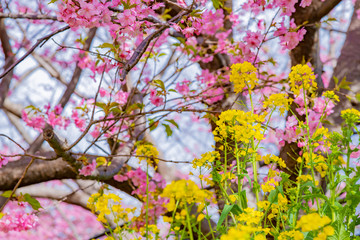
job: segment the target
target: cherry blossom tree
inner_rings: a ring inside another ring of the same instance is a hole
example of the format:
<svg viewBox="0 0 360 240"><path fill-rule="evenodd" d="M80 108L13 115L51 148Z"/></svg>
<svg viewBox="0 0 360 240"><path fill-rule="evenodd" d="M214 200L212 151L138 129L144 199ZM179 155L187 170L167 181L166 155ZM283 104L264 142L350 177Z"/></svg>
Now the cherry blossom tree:
<svg viewBox="0 0 360 240"><path fill-rule="evenodd" d="M325 107L333 126L340 125L340 111L350 106L359 108L358 60L359 2L332 0L257 1L203 0L186 1L180 0L81 0L19 1L3 0L0 6L0 37L3 56L0 89L0 104L2 124L0 132L0 189L3 193L1 199L0 237L28 239L41 233L47 239L88 239L116 227L118 220L105 218L97 208L88 203L97 193L118 194L124 202L122 208L137 218L133 227L137 229L156 223L156 217L166 213L167 198L159 194L170 181L188 177L189 158L198 157L214 143L211 134L216 128L216 120L224 110L252 108L258 115L267 110L262 103L271 95L288 91L290 87L286 80L289 67L307 63L314 70L319 93L334 89L341 98L340 104L325 106L325 99L319 96L310 113L308 123L316 130ZM290 174L290 179L295 179L296 160L301 151L296 125L298 119L305 121L303 98L297 96L289 108L279 113L267 134L267 144L264 148L282 158L288 167L281 170ZM237 86L230 76L238 63L248 63L258 68L253 71L260 83L256 87L251 85ZM222 210L225 204L217 194L219 186L208 185L219 201L215 207ZM212 220L202 222L201 230L206 234L216 223ZM252 91L259 104L249 104ZM204 174L191 172L201 179ZM128 216L121 216L125 225ZM135 204L138 212L130 211ZM343 48L341 42L347 33ZM221 152L220 160L227 153ZM281 127L277 122L283 122L285 126ZM233 182L232 187L237 188L237 183Z"/></svg>

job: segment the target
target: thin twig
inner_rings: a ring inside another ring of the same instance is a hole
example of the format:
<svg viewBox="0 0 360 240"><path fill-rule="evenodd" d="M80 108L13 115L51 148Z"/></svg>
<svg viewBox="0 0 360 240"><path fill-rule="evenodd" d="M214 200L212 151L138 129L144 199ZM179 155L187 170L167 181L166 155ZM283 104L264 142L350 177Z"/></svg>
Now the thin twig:
<svg viewBox="0 0 360 240"><path fill-rule="evenodd" d="M32 163L34 162L35 158L31 158L30 162L29 162L24 171L21 177L18 181L11 193L9 197L1 207L0 210L1 213L8 202L9 202L11 198L14 194L18 187L19 187L27 172Z"/></svg>
<svg viewBox="0 0 360 240"><path fill-rule="evenodd" d="M0 79L1 79L12 70L21 62L27 57L41 44L41 45L48 41L49 39L58 33L62 32L70 28L68 25L55 31L47 35L42 38L38 39L36 43L19 59L12 64L8 69L4 70L4 72L0 75Z"/></svg>

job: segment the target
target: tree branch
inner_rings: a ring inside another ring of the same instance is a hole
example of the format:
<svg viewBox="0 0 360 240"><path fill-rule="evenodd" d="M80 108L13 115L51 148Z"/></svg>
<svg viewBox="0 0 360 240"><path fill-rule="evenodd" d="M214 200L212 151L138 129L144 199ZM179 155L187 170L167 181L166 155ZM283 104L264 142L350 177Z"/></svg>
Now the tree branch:
<svg viewBox="0 0 360 240"><path fill-rule="evenodd" d="M16 61L9 67L0 75L0 79L3 78L11 71L20 63L32 53L40 44L44 44L47 41L52 37L57 34L66 30L70 28L69 26L65 26L65 27L59 29L39 39L21 58Z"/></svg>
<svg viewBox="0 0 360 240"><path fill-rule="evenodd" d="M56 16L51 16L39 14L35 14L19 13L0 13L0 19L3 18L23 19L43 20L50 20L62 22L64 21L59 21Z"/></svg>
<svg viewBox="0 0 360 240"><path fill-rule="evenodd" d="M20 184L19 187L27 186L38 183L45 182L52 180L73 179L80 178L66 162L60 158L53 161L45 161L37 159L34 162L29 168L27 174ZM31 157L24 157L19 160L11 162L4 166L0 170L0 190L4 191L13 189L20 178L22 174L24 169L29 162ZM118 182L112 179L101 181L112 186L130 195L133 189L128 182ZM87 177L81 177L85 179Z"/></svg>
<svg viewBox="0 0 360 240"><path fill-rule="evenodd" d="M10 39L7 33L5 24L4 23L4 19L0 19L0 36L1 44L4 54L5 58L5 62L4 69L8 69L14 62L14 56L10 43ZM10 70L8 75L1 81L0 86L0 108L2 107L7 96L11 80L13 76L13 71ZM1 8L1 3L0 6Z"/></svg>
<svg viewBox="0 0 360 240"><path fill-rule="evenodd" d="M135 50L133 54L130 58L126 63L123 69L123 71L121 75L121 81L125 80L125 78L129 71L138 63L152 40L158 36L166 29L170 27L170 23L175 23L181 20L181 18L191 11L189 10L185 11L183 11L179 12L176 16L169 20L168 24L161 27L152 33L143 40Z"/></svg>

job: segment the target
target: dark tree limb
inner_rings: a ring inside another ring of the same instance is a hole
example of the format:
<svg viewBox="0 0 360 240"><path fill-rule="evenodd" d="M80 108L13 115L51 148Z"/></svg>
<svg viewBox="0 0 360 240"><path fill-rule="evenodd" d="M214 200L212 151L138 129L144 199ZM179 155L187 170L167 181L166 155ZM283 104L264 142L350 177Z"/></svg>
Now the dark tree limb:
<svg viewBox="0 0 360 240"><path fill-rule="evenodd" d="M47 125L43 132L43 137L45 141L47 141L51 148L54 150L58 157L60 157L70 165L75 173L77 173L79 169L83 166L81 162L76 159L69 151L66 151L65 143L60 140L56 135L53 130L51 126ZM113 178L120 170L127 161L129 157L127 157L131 152L133 145L130 141L120 150L127 152L127 156L114 157L111 162L111 166L101 167L97 168L94 174L90 176L85 177L86 179L103 180L108 180Z"/></svg>
<svg viewBox="0 0 360 240"><path fill-rule="evenodd" d="M13 195L20 185L22 181L25 177L25 176L28 171L28 170L32 164L34 162L35 158L31 158L30 162L28 163L23 172L20 178L12 190L11 195L10 193L10 197L8 197L4 204L0 207L0 212L2 212L7 203L8 203Z"/></svg>
<svg viewBox="0 0 360 240"><path fill-rule="evenodd" d="M19 13L0 13L0 18L7 18L20 19L24 19L41 20L48 20L59 21L58 19L56 16L43 15L39 14L35 14ZM64 22L62 21L60 21L60 22Z"/></svg>
<svg viewBox="0 0 360 240"><path fill-rule="evenodd" d="M318 29L315 23L319 22L322 18L332 10L341 0L326 0L324 3L319 0L314 0L311 5L305 8L300 7L298 2L296 5L296 10L291 17L298 26L306 22L305 28L306 32L304 38L290 53L291 62L292 66L308 62L312 64L318 73L322 71L318 56L317 45L320 39L316 39ZM282 170L290 174L290 179L295 180L296 167L297 165L296 160L301 150L296 143L291 143L285 142L285 144L280 151L280 156L285 162L288 168ZM296 109L297 105L292 102L291 109L292 113L297 113ZM301 121L305 121L305 117L297 115L297 116ZM288 117L293 114L289 111Z"/></svg>
<svg viewBox="0 0 360 240"><path fill-rule="evenodd" d="M14 56L10 43L10 39L7 33L6 27L4 23L4 19L0 19L0 36L1 44L4 54L5 58L5 62L4 69L8 69L14 62ZM9 71L9 74L4 77L0 84L0 108L2 107L7 96L9 89L10 83L12 79L13 75L13 71ZM0 6L1 8L1 3Z"/></svg>
<svg viewBox="0 0 360 240"><path fill-rule="evenodd" d="M340 89L340 95L339 93L340 102L336 105L334 109L334 113L330 116L330 120L332 124L332 128L339 130L342 122L342 119L340 115L341 111L345 109L350 108L360 109L360 103L356 99L354 95L356 94L360 94L360 28L360 19L357 18L356 9L360 9L360 2L356 1L353 14L351 20L347 33L347 35L340 56L337 61L337 64L334 70L333 77L330 82L329 87L331 89L335 88L335 84L334 77L338 78L340 82L346 76L346 81L351 83L350 87L351 90L344 89ZM346 97L347 95L352 98L350 100Z"/></svg>
<svg viewBox="0 0 360 240"><path fill-rule="evenodd" d="M80 178L87 179L87 177L82 177L77 175L69 164L60 158L56 160L52 161L44 161L37 159L34 162L29 168L27 174L18 187L28 186L30 185L53 180L70 179L76 179ZM15 186L18 181L21 177L25 167L30 162L31 158L25 157L17 161L11 162L4 166L0 169L0 191L12 190ZM131 186L126 182L118 182L112 179L101 181L112 186L130 195L133 190Z"/></svg>

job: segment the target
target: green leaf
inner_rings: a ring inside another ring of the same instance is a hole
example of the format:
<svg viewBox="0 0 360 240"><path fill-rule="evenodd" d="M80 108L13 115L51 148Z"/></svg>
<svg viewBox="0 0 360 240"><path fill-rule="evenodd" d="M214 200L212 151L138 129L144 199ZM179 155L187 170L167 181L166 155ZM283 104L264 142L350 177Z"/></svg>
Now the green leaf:
<svg viewBox="0 0 360 240"><path fill-rule="evenodd" d="M11 196L12 190L9 190L4 192L0 195L6 198L9 198Z"/></svg>
<svg viewBox="0 0 360 240"><path fill-rule="evenodd" d="M42 207L39 202L39 201L34 198L32 198L27 192L25 195L24 193L25 202L27 202L31 205L34 210L38 210L39 208L43 208Z"/></svg>
<svg viewBox="0 0 360 240"><path fill-rule="evenodd" d="M165 128L166 134L167 132L167 137L170 137L171 136L173 132L168 124L162 124Z"/></svg>
<svg viewBox="0 0 360 240"><path fill-rule="evenodd" d="M344 77L341 81L339 85L339 88L342 89L350 90L350 88L351 82L346 81L346 77Z"/></svg>
<svg viewBox="0 0 360 240"><path fill-rule="evenodd" d="M227 205L227 203L224 207L220 217L217 226L218 231L227 216L230 212L235 213L233 214L237 215L243 212L242 211L239 206L235 204L233 205Z"/></svg>
<svg viewBox="0 0 360 240"><path fill-rule="evenodd" d="M273 203L277 201L278 197L278 191L276 190L272 190L269 195L268 197L268 201L271 203Z"/></svg>
<svg viewBox="0 0 360 240"><path fill-rule="evenodd" d="M344 224L341 222L338 221L331 225L333 226L335 231L334 230L334 235L330 236L328 236L327 240L348 240L350 239L350 235L348 231L346 231Z"/></svg>
<svg viewBox="0 0 360 240"><path fill-rule="evenodd" d="M242 209L247 208L247 201L246 190L242 190L240 193L240 196L241 206L244 208Z"/></svg>
<svg viewBox="0 0 360 240"><path fill-rule="evenodd" d="M56 2L58 0L52 0L47 4L51 4Z"/></svg>
<svg viewBox="0 0 360 240"><path fill-rule="evenodd" d="M114 45L110 43L104 43L100 45L99 44L98 48L108 48L113 49L114 47Z"/></svg>
<svg viewBox="0 0 360 240"><path fill-rule="evenodd" d="M150 129L149 127L150 131L153 131L158 126L159 122L160 121L156 121L156 123L153 119L149 119L149 123Z"/></svg>
<svg viewBox="0 0 360 240"><path fill-rule="evenodd" d="M172 119L168 119L170 120L164 120L168 122L169 122L174 125L177 129L179 129L179 125Z"/></svg>
<svg viewBox="0 0 360 240"><path fill-rule="evenodd" d="M165 86L163 82L164 81L162 81L158 79L153 81L155 82L154 83L159 87L165 92Z"/></svg>
<svg viewBox="0 0 360 240"><path fill-rule="evenodd" d="M123 112L119 107L115 107L110 110L111 112L121 114Z"/></svg>
<svg viewBox="0 0 360 240"><path fill-rule="evenodd" d="M212 0L213 5L215 9L220 9L218 8L223 7L223 3L221 1L217 0Z"/></svg>
<svg viewBox="0 0 360 240"><path fill-rule="evenodd" d="M216 171L212 171L212 177L213 181L219 183L221 181L221 177L219 173Z"/></svg>
<svg viewBox="0 0 360 240"><path fill-rule="evenodd" d="M102 108L104 110L106 108L107 104L102 102L97 102L94 104L98 107Z"/></svg>
<svg viewBox="0 0 360 240"><path fill-rule="evenodd" d="M224 207L219 219L217 226L217 229L219 229L219 228L222 224L227 216L230 212L234 205L227 205L227 203Z"/></svg>
<svg viewBox="0 0 360 240"><path fill-rule="evenodd" d="M357 93L355 96L356 100L360 102L360 93Z"/></svg>
<svg viewBox="0 0 360 240"><path fill-rule="evenodd" d="M134 110L138 109L142 110L143 109L145 105L141 103L135 103L133 104L126 109L126 112L129 113L133 111Z"/></svg>
<svg viewBox="0 0 360 240"><path fill-rule="evenodd" d="M97 167L101 166L106 165L107 161L105 157L99 157L97 158L96 159Z"/></svg>

